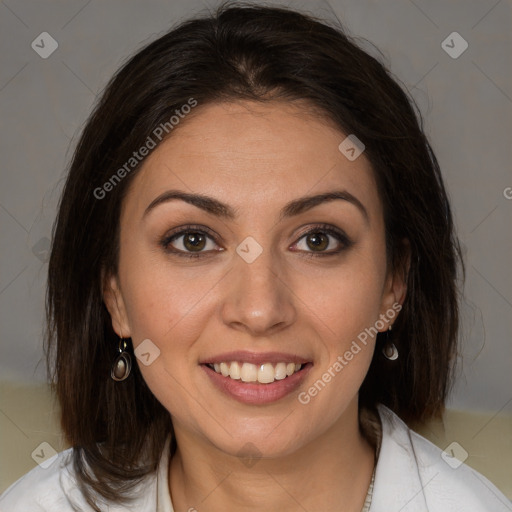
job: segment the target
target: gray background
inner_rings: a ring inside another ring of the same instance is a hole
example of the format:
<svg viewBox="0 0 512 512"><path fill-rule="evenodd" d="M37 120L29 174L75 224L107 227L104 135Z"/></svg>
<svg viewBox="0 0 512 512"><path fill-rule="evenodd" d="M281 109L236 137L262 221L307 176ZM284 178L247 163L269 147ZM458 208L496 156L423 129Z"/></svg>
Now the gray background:
<svg viewBox="0 0 512 512"><path fill-rule="evenodd" d="M425 118L426 129L440 162L452 202L467 264L467 278L463 308L463 336L457 383L449 403L451 407L500 413L512 411L511 258L512 176L510 172L512 152L512 105L511 40L512 5L510 0L447 1L393 0L333 0L304 2L273 2L305 8L327 19L339 18L350 33L366 38L380 48L389 67L413 94ZM0 218L1 235L0 268L0 380L38 384L46 379L42 345L47 249L59 194L74 145L94 102L111 75L129 55L179 21L217 3L196 1L24 1L9 0L0 2L0 79L1 157ZM455 30L470 44L467 50L454 60L440 45ZM47 32L59 43L56 51L43 60L30 45L42 32Z"/></svg>

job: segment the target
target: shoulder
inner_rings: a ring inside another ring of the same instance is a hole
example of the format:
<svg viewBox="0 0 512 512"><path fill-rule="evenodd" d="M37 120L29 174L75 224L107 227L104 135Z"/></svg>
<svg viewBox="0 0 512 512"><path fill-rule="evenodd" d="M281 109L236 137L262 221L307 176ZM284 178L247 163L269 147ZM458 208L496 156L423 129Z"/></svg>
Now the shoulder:
<svg viewBox="0 0 512 512"><path fill-rule="evenodd" d="M37 466L14 483L0 496L0 511L5 512L28 510L36 512L51 510L57 512L74 511L65 491L66 481L71 476L70 471L73 450L71 448L60 453L53 459L48 460L45 465Z"/></svg>
<svg viewBox="0 0 512 512"><path fill-rule="evenodd" d="M452 454L448 454L420 435L411 430L400 418L385 406L379 405L379 413L382 423L382 441L376 471L374 492L375 506L371 511L389 510L391 504L395 507L400 504L402 512L438 512L460 512L470 510L474 512L511 512L512 504L491 482L478 472L456 459Z"/></svg>
<svg viewBox="0 0 512 512"><path fill-rule="evenodd" d="M73 449L69 448L55 456L54 461L47 461L45 467L37 466L11 485L0 497L0 512L75 512L94 512L79 489L73 470ZM154 500L156 485L155 479L151 474L134 493L134 502L129 508L110 503L103 505L104 509L113 512L133 510L139 512L154 511L155 507Z"/></svg>

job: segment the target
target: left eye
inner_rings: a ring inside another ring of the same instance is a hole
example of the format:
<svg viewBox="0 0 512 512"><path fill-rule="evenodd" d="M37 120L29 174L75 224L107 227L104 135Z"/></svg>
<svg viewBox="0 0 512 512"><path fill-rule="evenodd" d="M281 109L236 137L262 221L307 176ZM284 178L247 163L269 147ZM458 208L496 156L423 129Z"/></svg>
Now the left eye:
<svg viewBox="0 0 512 512"><path fill-rule="evenodd" d="M337 252L349 243L347 241L342 235L335 232L324 230L317 230L311 231L302 236L295 245L297 249L309 252L325 253L326 252L330 253Z"/></svg>
<svg viewBox="0 0 512 512"><path fill-rule="evenodd" d="M295 246L304 251L309 256L330 256L341 253L344 250L349 248L353 243L344 232L329 225L320 225L310 230L301 236ZM338 242L338 248L332 248L327 253L327 249L332 245L330 240L334 240L334 244Z"/></svg>

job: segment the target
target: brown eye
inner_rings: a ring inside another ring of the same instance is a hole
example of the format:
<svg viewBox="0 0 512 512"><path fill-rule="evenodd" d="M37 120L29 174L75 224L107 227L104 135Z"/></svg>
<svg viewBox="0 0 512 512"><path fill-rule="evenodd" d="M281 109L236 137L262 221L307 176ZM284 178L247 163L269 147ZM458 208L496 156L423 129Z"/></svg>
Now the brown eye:
<svg viewBox="0 0 512 512"><path fill-rule="evenodd" d="M160 242L165 251L180 256L194 257L205 256L213 251L219 251L217 244L215 243L214 236L202 231L191 229L189 228L164 237Z"/></svg>
<svg viewBox="0 0 512 512"><path fill-rule="evenodd" d="M193 252L196 251L200 251L205 248L206 242L206 237L199 233L190 233L183 236L183 244L186 249Z"/></svg>
<svg viewBox="0 0 512 512"><path fill-rule="evenodd" d="M322 233L314 233L307 235L306 240L307 246L313 250L317 250L322 251L326 249L329 245L329 237Z"/></svg>
<svg viewBox="0 0 512 512"><path fill-rule="evenodd" d="M330 225L319 225L302 235L294 245L294 249L309 256L330 256L338 254L351 247L353 243L344 232Z"/></svg>

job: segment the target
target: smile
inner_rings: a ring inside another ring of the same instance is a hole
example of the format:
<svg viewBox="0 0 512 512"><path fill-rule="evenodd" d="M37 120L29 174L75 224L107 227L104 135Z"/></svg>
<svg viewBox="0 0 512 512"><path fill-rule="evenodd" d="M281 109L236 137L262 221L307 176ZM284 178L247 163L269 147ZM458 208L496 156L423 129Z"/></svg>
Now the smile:
<svg viewBox="0 0 512 512"><path fill-rule="evenodd" d="M269 384L286 378L301 370L304 365L291 362L281 362L274 364L269 362L258 365L246 362L231 361L233 362L225 362L210 364L206 365L217 373L234 380L240 380L247 383L256 382L263 384Z"/></svg>
<svg viewBox="0 0 512 512"><path fill-rule="evenodd" d="M304 383L313 367L312 355L301 355L291 352L276 351L258 352L243 350L238 350L211 355L206 355L199 361L199 365L210 383L225 396L243 403L253 405L263 405L278 401L296 392Z"/></svg>

